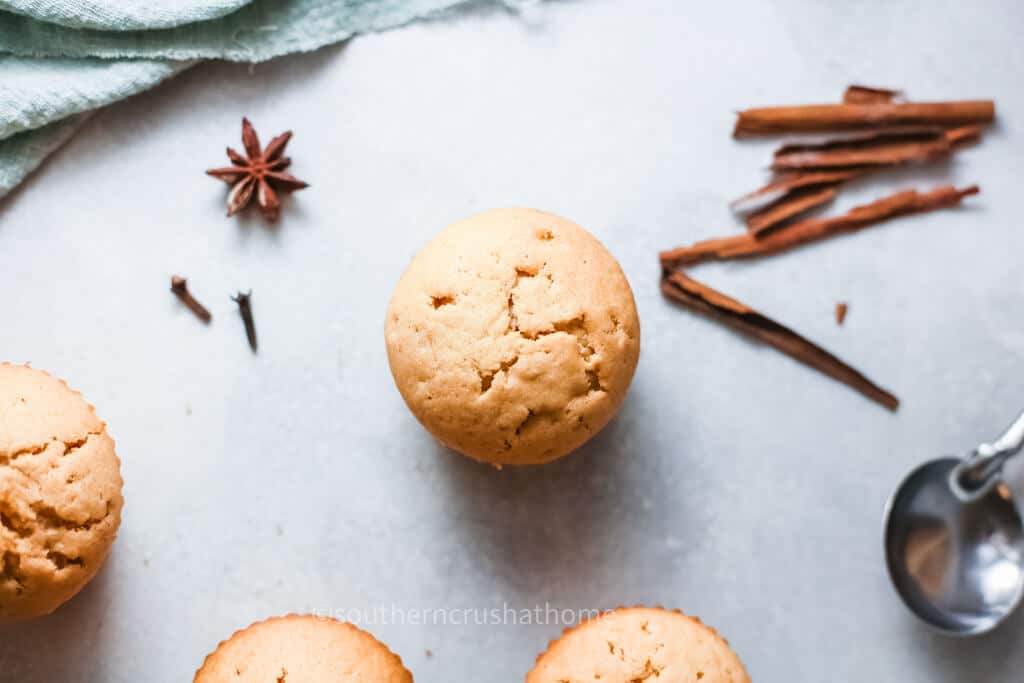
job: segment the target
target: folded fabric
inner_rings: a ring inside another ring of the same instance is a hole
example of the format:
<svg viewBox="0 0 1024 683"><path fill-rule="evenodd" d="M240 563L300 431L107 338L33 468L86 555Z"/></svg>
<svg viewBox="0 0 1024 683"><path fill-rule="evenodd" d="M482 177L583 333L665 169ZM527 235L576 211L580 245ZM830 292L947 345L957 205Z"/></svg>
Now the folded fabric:
<svg viewBox="0 0 1024 683"><path fill-rule="evenodd" d="M251 0L175 0L171 3L155 3L148 0L0 0L0 10L5 10L46 22L74 28L86 28L106 30L143 30L167 28L224 16L247 4Z"/></svg>
<svg viewBox="0 0 1024 683"><path fill-rule="evenodd" d="M378 31L408 23L414 19L458 5L481 4L462 0L257 0L235 12L218 19L169 29L142 31L115 31L77 30L8 13L0 13L0 50L24 57L69 57L132 58L186 60L216 58L234 61L258 62L291 53L308 51L346 39L357 33ZM500 0L505 5L520 4L512 0Z"/></svg>
<svg viewBox="0 0 1024 683"><path fill-rule="evenodd" d="M19 134L0 142L0 197L3 197L44 161L46 157L57 149L71 137L88 117L89 113L83 113L51 124L40 129Z"/></svg>
<svg viewBox="0 0 1024 683"><path fill-rule="evenodd" d="M22 14L0 11L0 54L0 88L0 198L73 134L84 119L79 115L149 88L207 58L257 62L290 53L308 51L366 32L380 31L452 9L499 4L512 7L538 0L254 0L232 13L203 21L163 29L157 21L150 30L76 29L84 15L105 17L88 20L98 25L114 20L116 8L137 8L136 17L144 16L144 0L63 0L49 3L52 9L44 10L45 0L0 0ZM199 18L213 16L228 3L241 4L242 0L186 0L179 7L178 21L186 14L184 8L191 7ZM58 13L53 21L46 20L50 11ZM101 6L107 13L92 13ZM115 24L123 29L127 21Z"/></svg>
<svg viewBox="0 0 1024 683"><path fill-rule="evenodd" d="M0 140L20 132L37 128L70 115L97 108L147 89L191 66L192 62L178 62L154 60L46 59L28 59L8 56L0 58Z"/></svg>

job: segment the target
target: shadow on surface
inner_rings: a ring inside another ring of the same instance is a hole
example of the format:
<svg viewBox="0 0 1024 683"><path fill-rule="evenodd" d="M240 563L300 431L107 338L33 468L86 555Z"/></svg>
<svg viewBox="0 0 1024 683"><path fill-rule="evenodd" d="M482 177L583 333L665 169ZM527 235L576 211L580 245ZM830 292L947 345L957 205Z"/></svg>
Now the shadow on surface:
<svg viewBox="0 0 1024 683"><path fill-rule="evenodd" d="M497 470L436 446L443 475L439 481L450 489L446 494L453 508L453 533L467 537L464 545L477 555L480 568L506 587L539 600L558 595L558 601L595 597L593 585L616 585L616 591L630 592L630 577L639 569L637 555L639 544L648 559L660 551L650 544L650 535L660 533L654 501L672 499L671 478L656 470L653 455L658 453L657 434L644 419L651 416L642 388L634 385L618 416L602 431L574 453L547 465ZM680 535L688 535L688 529L677 529Z"/></svg>
<svg viewBox="0 0 1024 683"><path fill-rule="evenodd" d="M920 624L908 618L908 639L929 655L922 660L930 663L932 671L925 672L924 679L938 681L1004 681L1015 680L1018 674L1015 669L1011 669L1012 655L1020 650L1021 637L1024 633L1024 611L1018 610L1000 627L988 634L970 638L951 638L932 632Z"/></svg>
<svg viewBox="0 0 1024 683"><path fill-rule="evenodd" d="M90 681L111 680L104 672L108 646L113 636L104 625L113 600L109 567L104 567L94 579L77 595L51 615L33 620L0 627L0 681Z"/></svg>

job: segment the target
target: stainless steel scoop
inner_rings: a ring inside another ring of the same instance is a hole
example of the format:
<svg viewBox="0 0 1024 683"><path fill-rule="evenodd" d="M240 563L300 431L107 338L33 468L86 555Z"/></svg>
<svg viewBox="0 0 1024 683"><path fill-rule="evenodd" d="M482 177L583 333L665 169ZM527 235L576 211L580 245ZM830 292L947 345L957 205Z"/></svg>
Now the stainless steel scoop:
<svg viewBox="0 0 1024 683"><path fill-rule="evenodd" d="M965 458L944 458L930 461L917 468L902 482L890 500L885 513L885 551L889 574L898 593L912 613L941 633L958 636L981 634L995 628L1015 609L1024 593L1024 531L1021 515L1001 475L1005 462L1024 448L1024 414L1020 415L1003 436L992 444L983 444Z"/></svg>

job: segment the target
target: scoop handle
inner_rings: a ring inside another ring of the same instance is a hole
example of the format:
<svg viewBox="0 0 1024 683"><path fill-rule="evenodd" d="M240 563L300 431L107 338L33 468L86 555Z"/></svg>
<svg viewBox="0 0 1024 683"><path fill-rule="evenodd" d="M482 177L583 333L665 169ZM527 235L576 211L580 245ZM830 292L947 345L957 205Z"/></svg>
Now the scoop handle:
<svg viewBox="0 0 1024 683"><path fill-rule="evenodd" d="M1024 412L1022 412L1002 436L992 443L982 443L953 471L954 487L962 497L976 499L988 491L998 478L1006 461L1024 449Z"/></svg>
<svg viewBox="0 0 1024 683"><path fill-rule="evenodd" d="M1017 419L995 443L991 444L982 444L977 451L982 455L990 454L990 457L997 457L1002 456L1004 461L1020 452L1024 447L1024 412Z"/></svg>

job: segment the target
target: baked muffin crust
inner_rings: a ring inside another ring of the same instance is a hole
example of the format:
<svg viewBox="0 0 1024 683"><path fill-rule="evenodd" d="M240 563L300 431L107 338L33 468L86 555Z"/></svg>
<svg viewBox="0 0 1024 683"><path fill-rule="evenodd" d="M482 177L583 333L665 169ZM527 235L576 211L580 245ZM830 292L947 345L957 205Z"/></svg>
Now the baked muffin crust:
<svg viewBox="0 0 1024 683"><path fill-rule="evenodd" d="M48 614L76 594L97 572L105 560L119 528L122 505L122 481L114 443L92 406L63 382L42 371L0 363L0 622L21 620Z"/></svg>
<svg viewBox="0 0 1024 683"><path fill-rule="evenodd" d="M593 236L571 221L540 211L519 208L488 211L447 227L415 257L396 287L387 315L386 338L390 366L400 392L417 419L444 444L475 459L499 465L544 463L569 453L603 428L621 406L639 358L639 323L631 289L617 261Z"/></svg>

